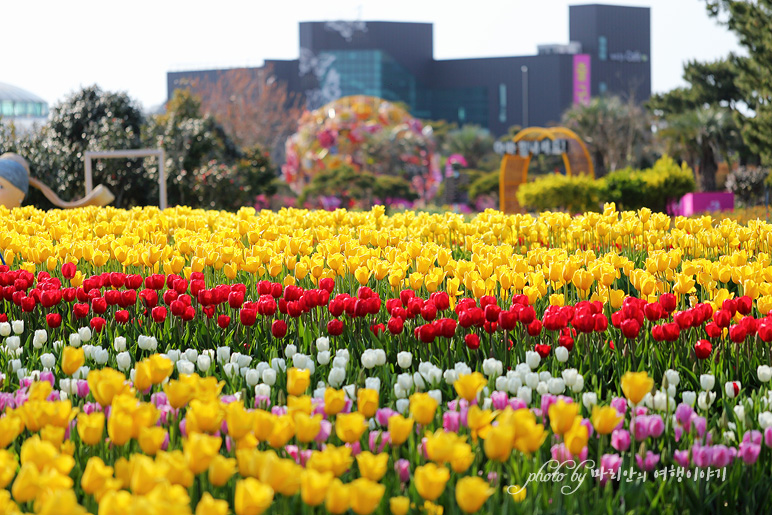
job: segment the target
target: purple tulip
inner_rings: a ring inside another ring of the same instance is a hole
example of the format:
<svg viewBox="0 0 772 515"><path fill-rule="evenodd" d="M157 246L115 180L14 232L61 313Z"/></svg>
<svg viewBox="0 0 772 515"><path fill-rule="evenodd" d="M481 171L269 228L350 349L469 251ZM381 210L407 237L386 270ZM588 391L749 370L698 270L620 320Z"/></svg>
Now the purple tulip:
<svg viewBox="0 0 772 515"><path fill-rule="evenodd" d="M410 478L410 462L406 459L399 459L395 464L395 471L400 479L401 482L406 483Z"/></svg>
<svg viewBox="0 0 772 515"><path fill-rule="evenodd" d="M551 446L551 452L552 460L556 461L561 465L569 462L573 462L573 456L563 443L562 443Z"/></svg>
<svg viewBox="0 0 772 515"><path fill-rule="evenodd" d="M491 398L493 409L498 410L503 410L508 404L508 396L506 392L495 391L491 394Z"/></svg>
<svg viewBox="0 0 772 515"><path fill-rule="evenodd" d="M716 467L721 468L725 467L731 463L734 456L726 446L721 444L713 446L712 453L711 465Z"/></svg>
<svg viewBox="0 0 772 515"><path fill-rule="evenodd" d="M46 381L50 383L53 388L55 381L54 375L51 371L45 370L47 371L42 371L40 374L40 381Z"/></svg>
<svg viewBox="0 0 772 515"><path fill-rule="evenodd" d="M229 404L236 401L237 400L235 396L236 395L223 395L220 399L223 404Z"/></svg>
<svg viewBox="0 0 772 515"><path fill-rule="evenodd" d="M636 417L643 416L647 415L648 414L648 410L649 409L644 406L640 406L635 408L634 412Z"/></svg>
<svg viewBox="0 0 772 515"><path fill-rule="evenodd" d="M254 403L254 408L260 409L267 410L271 405L270 397L266 396L256 396Z"/></svg>
<svg viewBox="0 0 772 515"><path fill-rule="evenodd" d="M443 415L443 426L445 430L449 432L458 432L460 425L460 413L455 411L446 411Z"/></svg>
<svg viewBox="0 0 772 515"><path fill-rule="evenodd" d="M541 398L541 402L540 407L542 414L548 415L549 411L549 407L553 404L557 402L557 398L553 395L549 394L544 394Z"/></svg>
<svg viewBox="0 0 772 515"><path fill-rule="evenodd" d="M614 397L611 402L610 405L617 410L620 414L624 415L627 410L627 402L625 398L621 397Z"/></svg>
<svg viewBox="0 0 772 515"><path fill-rule="evenodd" d="M299 450L298 446L294 445L285 445L285 450L292 459L298 463L299 463Z"/></svg>
<svg viewBox="0 0 772 515"><path fill-rule="evenodd" d="M0 393L0 412L4 412L8 408L14 408L15 406L13 394L9 393Z"/></svg>
<svg viewBox="0 0 772 515"><path fill-rule="evenodd" d="M615 429L611 435L611 443L612 447L618 451L622 452L626 451L630 447L631 439L629 431L622 429Z"/></svg>
<svg viewBox="0 0 772 515"><path fill-rule="evenodd" d="M82 408L84 413L88 415L97 411L100 411L99 405L96 403L88 402L84 404L83 408Z"/></svg>
<svg viewBox="0 0 772 515"><path fill-rule="evenodd" d="M593 429L592 423L590 419L582 419L581 424L585 426L588 430L588 438L593 436L594 432L594 427Z"/></svg>
<svg viewBox="0 0 772 515"><path fill-rule="evenodd" d="M697 434L700 438L704 435L707 427L707 422L705 417L699 416L694 416L692 420L693 427Z"/></svg>
<svg viewBox="0 0 772 515"><path fill-rule="evenodd" d="M357 442L350 443L346 443L345 446L350 448L351 450L351 455L353 456L357 456L360 452L361 454L362 450L361 445L359 441L355 441Z"/></svg>
<svg viewBox="0 0 772 515"><path fill-rule="evenodd" d="M616 474L621 466L622 460L620 456L616 454L604 454L601 458L601 463L600 461L601 468L600 483L603 487L611 477L612 474Z"/></svg>
<svg viewBox="0 0 772 515"><path fill-rule="evenodd" d="M390 436L389 432L377 431L378 430L369 432L369 437L368 439L370 451L375 454L383 452L386 444L390 442Z"/></svg>
<svg viewBox="0 0 772 515"><path fill-rule="evenodd" d="M765 428L764 435L764 442L767 447L772 447L772 426Z"/></svg>
<svg viewBox="0 0 772 515"><path fill-rule="evenodd" d="M186 426L186 418L183 418L179 423L179 428L181 436L186 437L187 437Z"/></svg>
<svg viewBox="0 0 772 515"><path fill-rule="evenodd" d="M389 418L394 415L399 413L389 408L381 408L376 411L375 419L378 424L383 427L387 427Z"/></svg>
<svg viewBox="0 0 772 515"><path fill-rule="evenodd" d="M751 465L755 464L758 458L761 448L759 444L748 442L742 442L739 446L738 455L743 461L746 465Z"/></svg>
<svg viewBox="0 0 772 515"><path fill-rule="evenodd" d="M509 406L514 410L522 409L526 409L527 405L522 399L515 397L509 399Z"/></svg>
<svg viewBox="0 0 772 515"><path fill-rule="evenodd" d="M691 419L694 412L692 407L685 403L680 403L677 407L675 411L675 419L680 423L687 432L690 428Z"/></svg>
<svg viewBox="0 0 772 515"><path fill-rule="evenodd" d="M633 433L637 441L642 441L646 439L649 435L649 417L645 415L641 416L634 417L633 429Z"/></svg>
<svg viewBox="0 0 772 515"><path fill-rule="evenodd" d="M688 450L675 450L674 453L674 461L683 468L689 468L689 454Z"/></svg>
<svg viewBox="0 0 772 515"><path fill-rule="evenodd" d="M347 398L344 407L341 412L342 413L350 413L353 405L353 401L352 400Z"/></svg>
<svg viewBox="0 0 772 515"><path fill-rule="evenodd" d="M488 474L487 479L488 477L488 482L492 484L492 485L496 485L498 482L498 474L493 471Z"/></svg>
<svg viewBox="0 0 772 515"><path fill-rule="evenodd" d="M459 405L459 400L455 399L450 401L446 404L448 405L448 410L453 411L458 411Z"/></svg>
<svg viewBox="0 0 772 515"><path fill-rule="evenodd" d="M88 396L90 389L86 380L77 380L76 393L79 398L84 398Z"/></svg>
<svg viewBox="0 0 772 515"><path fill-rule="evenodd" d="M315 437L314 441L318 443L324 443L329 437L331 433L332 425L330 421L323 419L320 424L320 430L316 437Z"/></svg>
<svg viewBox="0 0 772 515"><path fill-rule="evenodd" d="M692 455L694 462L696 466L702 468L706 468L711 465L712 457L712 447L708 446L702 446L698 444L694 444L692 448Z"/></svg>
<svg viewBox="0 0 772 515"><path fill-rule="evenodd" d="M662 417L659 415L652 415L648 417L648 431L649 435L653 438L657 438L661 436L664 431L665 427Z"/></svg>
<svg viewBox="0 0 772 515"><path fill-rule="evenodd" d="M753 430L749 431L746 431L741 442L746 443L751 443L755 445L760 445L762 441L762 433L757 430Z"/></svg>
<svg viewBox="0 0 772 515"><path fill-rule="evenodd" d="M169 434L170 433L166 432L164 438L164 440L161 446L161 448L163 451L167 451L169 444Z"/></svg>
<svg viewBox="0 0 772 515"><path fill-rule="evenodd" d="M273 406L271 409L271 413L278 416L281 416L287 413L287 407L285 406Z"/></svg>
<svg viewBox="0 0 772 515"><path fill-rule="evenodd" d="M680 442L681 437L682 439L683 431L683 427L677 424L674 427L674 434L675 440L676 442Z"/></svg>
<svg viewBox="0 0 772 515"><path fill-rule="evenodd" d="M660 455L656 454L651 451L647 451L645 458L641 458L641 456L636 453L636 461L638 468L647 472L652 471L660 461Z"/></svg>
<svg viewBox="0 0 772 515"><path fill-rule="evenodd" d="M311 457L313 453L313 450L309 449L305 449L305 450L300 451L300 464L305 467L306 464Z"/></svg>
<svg viewBox="0 0 772 515"><path fill-rule="evenodd" d="M460 426L463 427L468 427L468 419L467 421L468 413L468 405L466 405L462 404L459 413L459 418Z"/></svg>
<svg viewBox="0 0 772 515"><path fill-rule="evenodd" d="M169 405L168 396L163 392L156 392L151 395L151 402L156 408L160 408L163 406Z"/></svg>

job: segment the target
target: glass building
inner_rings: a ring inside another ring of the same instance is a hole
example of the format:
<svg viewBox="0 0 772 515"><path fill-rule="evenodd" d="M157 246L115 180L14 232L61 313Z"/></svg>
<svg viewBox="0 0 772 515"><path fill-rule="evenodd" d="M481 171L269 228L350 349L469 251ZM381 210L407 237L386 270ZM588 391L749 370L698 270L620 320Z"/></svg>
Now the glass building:
<svg viewBox="0 0 772 515"><path fill-rule="evenodd" d="M560 121L562 113L574 103L587 102L594 95L615 94L645 102L651 95L650 8L595 5L569 6L569 43L539 45L537 55L485 58L434 60L433 55L433 25L429 23L376 22L301 22L299 29L299 60L266 60L276 77L286 83L289 91L302 95L309 110L341 97L356 94L370 95L405 104L414 116L426 119L442 119L460 124L477 124L497 135L506 134L510 126L546 126ZM197 78L214 79L221 70L168 72L168 94Z"/></svg>
<svg viewBox="0 0 772 515"><path fill-rule="evenodd" d="M43 99L27 91L12 85L4 83L0 83L0 117L7 118L45 118L48 114L48 105Z"/></svg>

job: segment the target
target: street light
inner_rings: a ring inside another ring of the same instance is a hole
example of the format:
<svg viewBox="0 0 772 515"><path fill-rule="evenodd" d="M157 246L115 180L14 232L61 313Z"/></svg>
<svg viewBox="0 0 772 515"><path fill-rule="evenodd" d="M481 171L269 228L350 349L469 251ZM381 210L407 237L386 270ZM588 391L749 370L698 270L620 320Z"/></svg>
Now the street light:
<svg viewBox="0 0 772 515"><path fill-rule="evenodd" d="M522 107L523 119L522 124L524 128L528 127L528 67L525 65L521 66L522 78L522 89L523 93Z"/></svg>

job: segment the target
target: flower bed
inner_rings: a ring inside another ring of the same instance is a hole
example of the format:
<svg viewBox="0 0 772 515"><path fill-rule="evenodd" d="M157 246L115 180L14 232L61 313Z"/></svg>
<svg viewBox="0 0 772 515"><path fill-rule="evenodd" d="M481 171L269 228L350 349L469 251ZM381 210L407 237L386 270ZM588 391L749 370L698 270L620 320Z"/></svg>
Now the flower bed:
<svg viewBox="0 0 772 515"><path fill-rule="evenodd" d="M0 512L75 513L311 513L572 512L582 510L651 512L716 509L766 511L770 505L772 450L771 363L772 311L771 225L669 217L644 211L619 213L609 205L604 212L574 217L559 213L507 216L490 210L468 221L458 215L399 214L388 218L378 206L369 212L215 212L184 209L88 209L43 212L30 208L0 211L0 246L8 266L0 267L0 411Z"/></svg>

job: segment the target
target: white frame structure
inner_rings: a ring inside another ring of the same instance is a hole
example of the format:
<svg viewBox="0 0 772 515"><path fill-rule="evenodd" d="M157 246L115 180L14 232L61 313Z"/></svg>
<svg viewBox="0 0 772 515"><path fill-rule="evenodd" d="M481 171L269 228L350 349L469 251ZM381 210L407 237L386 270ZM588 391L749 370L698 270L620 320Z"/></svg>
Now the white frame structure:
<svg viewBox="0 0 772 515"><path fill-rule="evenodd" d="M134 150L89 151L84 154L85 166L85 187L87 196L93 190L92 167L92 159L119 158L158 157L159 182L159 206L161 210L166 209L167 204L166 180L164 167L165 161L165 153L163 149L138 149Z"/></svg>

